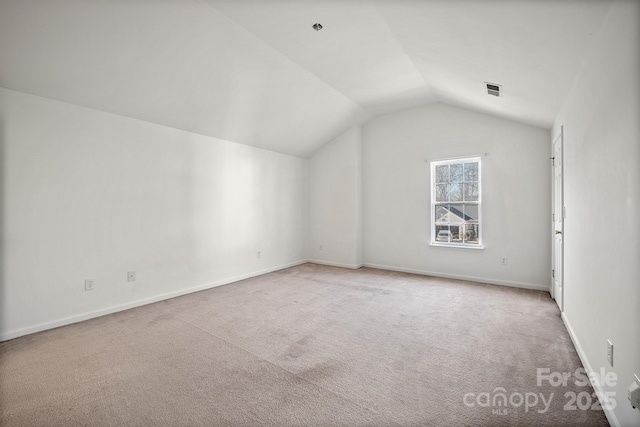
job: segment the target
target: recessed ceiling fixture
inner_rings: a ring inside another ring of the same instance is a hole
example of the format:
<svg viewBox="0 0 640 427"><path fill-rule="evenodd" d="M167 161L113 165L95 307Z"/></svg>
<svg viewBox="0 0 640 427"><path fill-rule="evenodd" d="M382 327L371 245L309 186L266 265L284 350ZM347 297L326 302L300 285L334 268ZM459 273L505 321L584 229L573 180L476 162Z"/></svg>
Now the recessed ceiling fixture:
<svg viewBox="0 0 640 427"><path fill-rule="evenodd" d="M494 96L501 97L501 85L493 83L485 82L487 91L488 94Z"/></svg>
<svg viewBox="0 0 640 427"><path fill-rule="evenodd" d="M320 31L323 27L320 23L316 23L312 25L312 28L317 31Z"/></svg>

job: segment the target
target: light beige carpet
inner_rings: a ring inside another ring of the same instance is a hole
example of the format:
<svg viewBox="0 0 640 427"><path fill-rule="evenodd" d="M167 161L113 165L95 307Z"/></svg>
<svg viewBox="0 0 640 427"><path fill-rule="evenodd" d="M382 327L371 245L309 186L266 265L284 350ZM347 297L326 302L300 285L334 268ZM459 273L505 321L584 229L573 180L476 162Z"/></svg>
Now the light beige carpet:
<svg viewBox="0 0 640 427"><path fill-rule="evenodd" d="M608 425L602 410L565 410L566 393L594 393L590 386L537 384L537 368L548 368L550 372L575 372L581 365L555 305L547 293L363 268L353 270L306 264L251 279L6 342L0 344L0 424L8 426L70 425L213 425L250 426L254 425L447 426L506 425L591 426ZM496 397L504 389L506 406ZM534 393L539 397L536 406L532 405ZM546 411L542 398L550 402Z"/></svg>

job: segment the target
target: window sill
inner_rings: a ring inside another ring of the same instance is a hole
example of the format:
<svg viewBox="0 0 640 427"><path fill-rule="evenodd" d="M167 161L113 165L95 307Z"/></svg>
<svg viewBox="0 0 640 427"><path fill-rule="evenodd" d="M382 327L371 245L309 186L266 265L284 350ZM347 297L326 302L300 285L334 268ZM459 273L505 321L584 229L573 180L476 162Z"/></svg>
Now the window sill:
<svg viewBox="0 0 640 427"><path fill-rule="evenodd" d="M451 248L465 249L476 250L484 250L484 246L482 245L473 245L475 246L469 245L446 243L430 242L429 245L434 247Z"/></svg>

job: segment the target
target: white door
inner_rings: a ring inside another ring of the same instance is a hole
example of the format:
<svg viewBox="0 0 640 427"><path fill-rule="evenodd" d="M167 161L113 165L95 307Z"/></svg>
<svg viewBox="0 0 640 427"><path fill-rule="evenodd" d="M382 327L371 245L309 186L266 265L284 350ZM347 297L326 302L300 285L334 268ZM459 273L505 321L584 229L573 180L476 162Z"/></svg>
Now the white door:
<svg viewBox="0 0 640 427"><path fill-rule="evenodd" d="M553 285L552 290L552 296L556 301L561 311L563 311L563 239L564 227L563 178L563 128L561 127L560 135L554 140L553 145L553 211L552 215L553 223L553 255L552 278Z"/></svg>

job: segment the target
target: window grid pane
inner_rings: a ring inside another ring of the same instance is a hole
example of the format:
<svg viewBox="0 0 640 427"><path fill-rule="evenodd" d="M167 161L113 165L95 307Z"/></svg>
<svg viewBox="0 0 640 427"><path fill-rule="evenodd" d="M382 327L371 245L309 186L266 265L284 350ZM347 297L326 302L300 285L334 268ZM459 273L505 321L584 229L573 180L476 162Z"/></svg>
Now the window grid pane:
<svg viewBox="0 0 640 427"><path fill-rule="evenodd" d="M480 159L462 159L457 160L432 163L433 178L432 197L432 210L434 214L432 220L432 241L436 243L442 243L475 246L480 246Z"/></svg>
<svg viewBox="0 0 640 427"><path fill-rule="evenodd" d="M436 167L436 182L439 183L444 183L449 181L449 165L439 165L437 166Z"/></svg>

